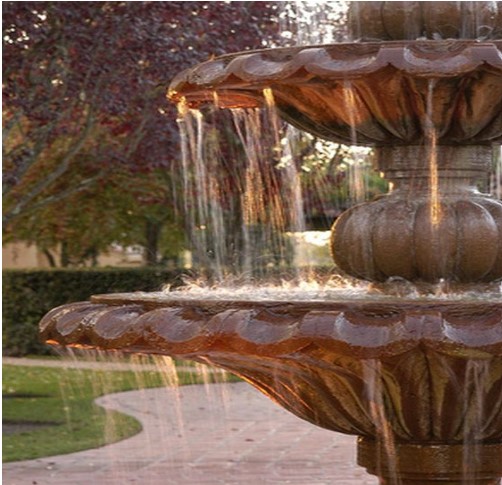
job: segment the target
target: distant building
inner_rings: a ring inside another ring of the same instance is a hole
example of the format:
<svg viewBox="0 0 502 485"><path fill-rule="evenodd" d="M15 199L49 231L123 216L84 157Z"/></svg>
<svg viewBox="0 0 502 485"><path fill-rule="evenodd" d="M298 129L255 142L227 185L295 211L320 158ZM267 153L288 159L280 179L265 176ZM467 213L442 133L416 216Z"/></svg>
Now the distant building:
<svg viewBox="0 0 502 485"><path fill-rule="evenodd" d="M2 248L2 269L32 269L37 268L41 269L51 267L45 254L34 245L23 242L6 243ZM127 267L135 267L143 265L143 250L140 246L124 247L117 245L112 245L106 253L103 253L98 256L98 266Z"/></svg>

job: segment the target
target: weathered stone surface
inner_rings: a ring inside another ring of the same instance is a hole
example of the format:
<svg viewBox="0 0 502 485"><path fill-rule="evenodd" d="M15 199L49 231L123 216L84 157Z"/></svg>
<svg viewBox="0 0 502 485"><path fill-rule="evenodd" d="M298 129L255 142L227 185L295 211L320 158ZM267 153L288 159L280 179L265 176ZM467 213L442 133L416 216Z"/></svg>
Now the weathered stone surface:
<svg viewBox="0 0 502 485"><path fill-rule="evenodd" d="M352 2L350 7L349 18L353 38L361 40L398 40L407 39L414 40L418 38L435 40L440 39L502 39L502 2L456 2L434 1L375 1L373 2Z"/></svg>

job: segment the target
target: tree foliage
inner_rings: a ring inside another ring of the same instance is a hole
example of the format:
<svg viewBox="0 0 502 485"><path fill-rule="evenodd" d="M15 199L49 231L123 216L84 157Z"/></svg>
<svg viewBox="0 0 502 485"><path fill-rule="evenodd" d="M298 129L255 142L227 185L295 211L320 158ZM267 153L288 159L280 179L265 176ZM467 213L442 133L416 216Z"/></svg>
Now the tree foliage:
<svg viewBox="0 0 502 485"><path fill-rule="evenodd" d="M173 222L172 180L167 190L158 172L170 170L179 160L180 154L174 108L166 101L165 94L170 81L179 71L195 63L227 52L260 47L275 31L273 16L278 6L272 2L3 2L3 42L4 228L10 238L29 237L33 242L49 245L82 238L98 249L114 240L127 229L128 216L141 214L143 227L147 231L159 233L159 226ZM169 208L161 218L159 203Z"/></svg>

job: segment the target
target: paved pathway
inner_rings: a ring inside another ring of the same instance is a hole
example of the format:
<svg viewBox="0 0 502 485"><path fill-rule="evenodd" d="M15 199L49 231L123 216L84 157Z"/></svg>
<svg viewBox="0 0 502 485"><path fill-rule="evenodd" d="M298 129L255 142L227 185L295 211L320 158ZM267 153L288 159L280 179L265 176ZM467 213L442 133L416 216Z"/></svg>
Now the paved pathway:
<svg viewBox="0 0 502 485"><path fill-rule="evenodd" d="M136 436L102 448L36 460L11 463L3 465L3 485L117 485L127 484L150 485L254 485L258 484L331 485L376 485L378 481L355 464L355 438L320 429L305 422L285 411L245 383L221 384L184 386L176 390L172 388L140 390L104 396L98 400L100 405L133 415L143 423L143 431ZM111 423L109 433L113 432Z"/></svg>

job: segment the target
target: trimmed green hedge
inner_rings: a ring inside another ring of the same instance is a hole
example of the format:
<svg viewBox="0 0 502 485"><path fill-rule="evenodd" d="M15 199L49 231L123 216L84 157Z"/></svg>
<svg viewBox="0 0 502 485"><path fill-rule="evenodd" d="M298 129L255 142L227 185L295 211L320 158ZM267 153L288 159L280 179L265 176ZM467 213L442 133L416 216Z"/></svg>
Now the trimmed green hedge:
<svg viewBox="0 0 502 485"><path fill-rule="evenodd" d="M38 324L42 317L52 308L70 302L87 300L94 294L139 291L158 291L166 284L176 286L182 283L182 277L188 273L181 270L167 270L151 268L114 269L50 270L3 270L3 355L18 356L29 354L49 354L51 348L38 340Z"/></svg>

